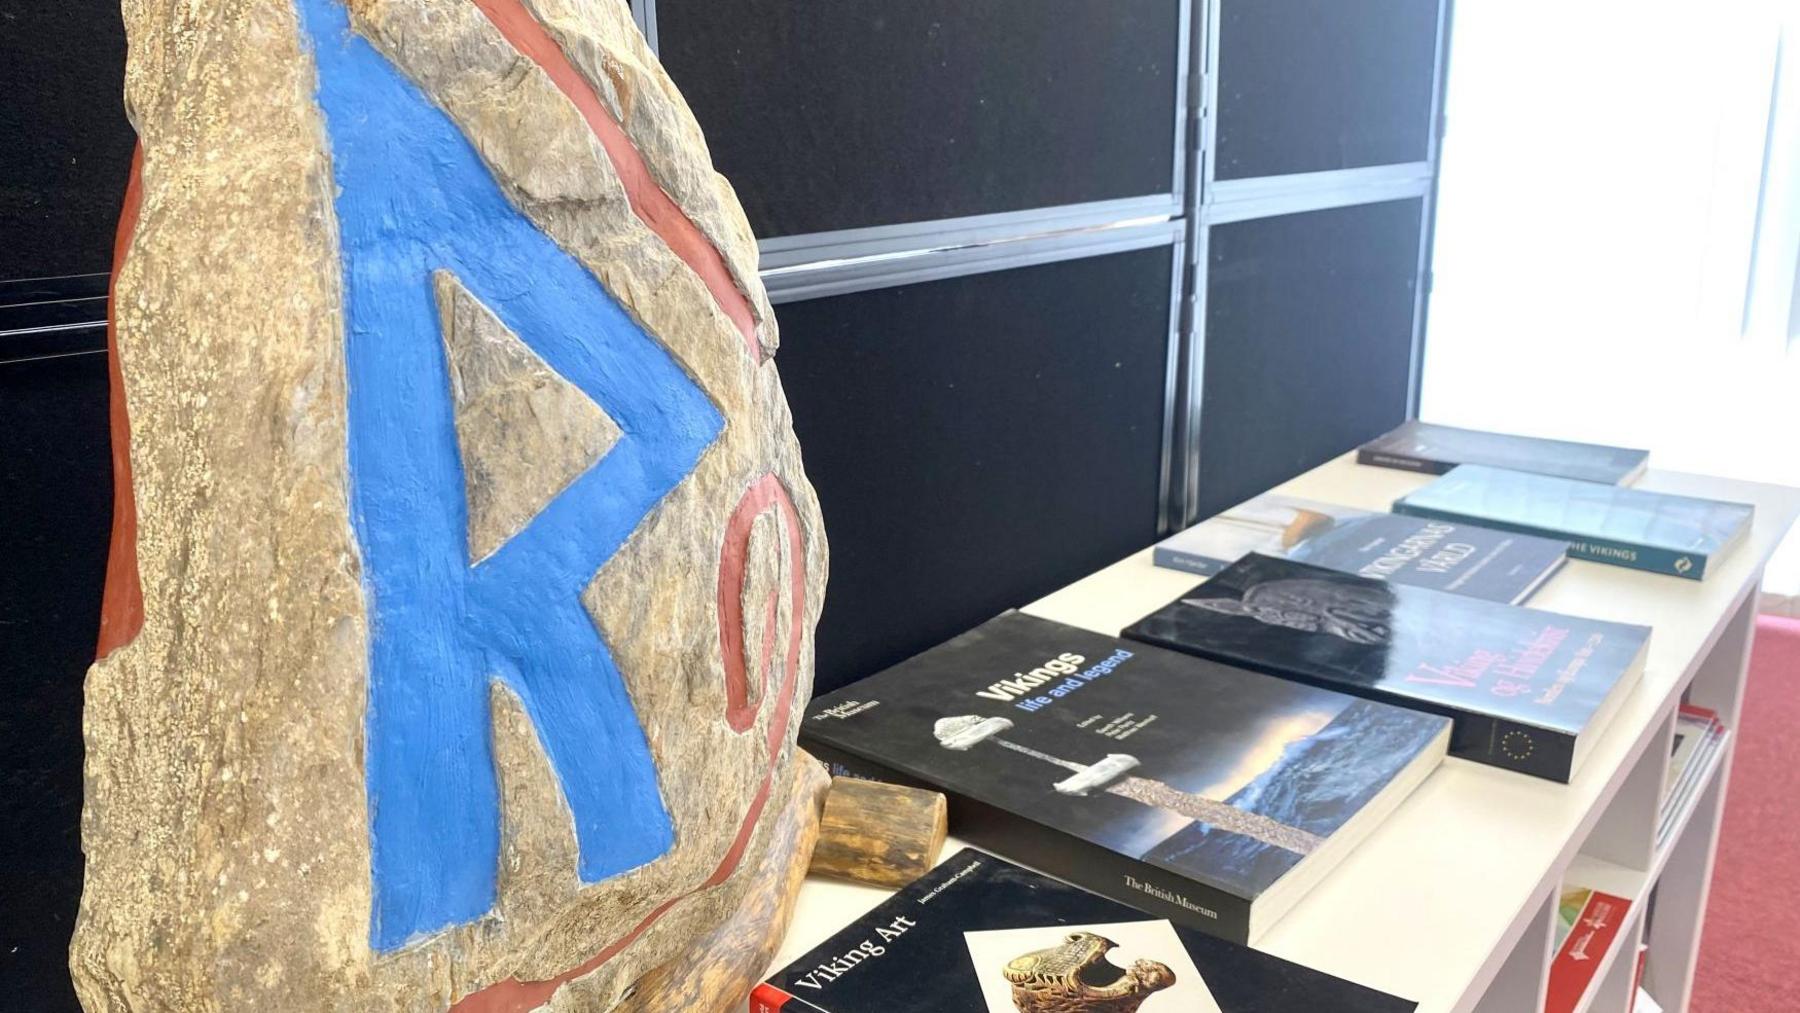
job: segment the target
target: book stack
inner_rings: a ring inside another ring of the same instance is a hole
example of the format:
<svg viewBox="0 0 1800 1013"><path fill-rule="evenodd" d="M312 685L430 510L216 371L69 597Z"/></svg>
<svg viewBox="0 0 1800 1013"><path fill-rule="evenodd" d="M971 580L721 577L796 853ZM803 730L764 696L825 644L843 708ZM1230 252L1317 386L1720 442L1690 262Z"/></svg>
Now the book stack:
<svg viewBox="0 0 1800 1013"><path fill-rule="evenodd" d="M1248 950L1451 756L1557 782L1572 781L1643 673L1651 629L1522 606L1571 556L1702 579L1749 531L1752 508L1620 487L1644 472L1645 452L1410 424L1362 448L1361 462L1441 475L1381 513L1269 493L1159 543L1155 564L1208 579L1111 636L1010 611L913 658L811 702L798 742L839 774L892 781L944 792L956 834L1067 881L1068 885L967 850L776 975L751 998L752 1013L1073 1010L1410 1010L1414 1004ZM1631 899L1570 882L1561 893L1546 1010L1579 1009L1630 913ZM1712 770L1727 735L1716 712L1684 705L1678 717L1656 844L1663 847Z"/></svg>
<svg viewBox="0 0 1800 1013"><path fill-rule="evenodd" d="M1727 731L1715 710L1683 704L1677 715L1671 755L1660 810L1660 820L1656 838L1658 848L1665 847L1680 822L1680 816L1703 784L1725 740Z"/></svg>
<svg viewBox="0 0 1800 1013"><path fill-rule="evenodd" d="M1393 512L1423 519L1471 524L1512 533L1566 541L1572 557L1698 580L1747 535L1753 515L1752 506L1624 488L1643 474L1649 455L1644 451L1460 429L1414 421L1363 445L1358 452L1359 463L1441 475L1440 479L1395 501Z"/></svg>

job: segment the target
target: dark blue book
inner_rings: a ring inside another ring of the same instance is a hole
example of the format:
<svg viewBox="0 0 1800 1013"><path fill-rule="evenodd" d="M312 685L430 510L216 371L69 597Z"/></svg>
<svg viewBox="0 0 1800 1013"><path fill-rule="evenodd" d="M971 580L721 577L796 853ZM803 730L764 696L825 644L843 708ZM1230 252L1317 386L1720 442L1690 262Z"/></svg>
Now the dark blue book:
<svg viewBox="0 0 1800 1013"><path fill-rule="evenodd" d="M1568 540L1572 557L1699 580L1703 579L1711 563L1731 550L1748 535L1754 515L1753 505L1664 494L1468 464L1395 501L1394 511L1412 516L1480 524L1492 528Z"/></svg>
<svg viewBox="0 0 1800 1013"><path fill-rule="evenodd" d="M1409 1013L1417 1004L1188 929L968 848L964 849L771 977L750 994L749 1013L1016 1013L1020 1010L1121 1011L1165 1013Z"/></svg>
<svg viewBox="0 0 1800 1013"><path fill-rule="evenodd" d="M1445 719L1201 660L1013 612L874 676L813 701L799 730L800 744L840 773L933 788L949 797L952 828L959 836L1114 899L1235 942L1253 941L1385 817L1442 760L1450 732Z"/></svg>
<svg viewBox="0 0 1800 1013"><path fill-rule="evenodd" d="M1123 631L1126 637L1305 683L1449 717L1455 722L1449 755L1561 782L1572 779L1619 705L1640 678L1650 631L1647 627L1599 621L1513 606L1353 575L1254 553Z"/></svg>
<svg viewBox="0 0 1800 1013"><path fill-rule="evenodd" d="M1370 512L1276 494L1264 494L1167 538L1154 548L1155 565L1205 576L1214 575L1249 552L1260 552L1368 576L1514 604L1527 600L1566 560L1569 546L1566 542L1452 522Z"/></svg>
<svg viewBox="0 0 1800 1013"><path fill-rule="evenodd" d="M1642 475L1647 463L1648 451L1473 430L1412 421L1358 448L1358 463L1441 475L1462 464L1479 464L1609 484L1628 484Z"/></svg>

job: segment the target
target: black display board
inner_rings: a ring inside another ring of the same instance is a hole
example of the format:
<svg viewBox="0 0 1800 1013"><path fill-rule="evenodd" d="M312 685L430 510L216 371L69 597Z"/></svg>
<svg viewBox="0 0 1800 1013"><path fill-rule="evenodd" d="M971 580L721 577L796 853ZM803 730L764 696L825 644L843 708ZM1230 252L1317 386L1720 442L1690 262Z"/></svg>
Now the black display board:
<svg viewBox="0 0 1800 1013"><path fill-rule="evenodd" d="M1164 247L782 305L778 311L784 335L778 359L809 475L818 490L831 548L830 580L818 637L817 689L828 691L887 666L1138 550L1156 539L1170 306L1171 249Z"/></svg>
<svg viewBox="0 0 1800 1013"><path fill-rule="evenodd" d="M0 102L0 280L108 271L112 241L135 139L124 114L122 94L126 47L118 0L0 0L0 83L5 90Z"/></svg>
<svg viewBox="0 0 1800 1013"><path fill-rule="evenodd" d="M1221 0L1215 179L1234 179L1423 161L1428 158L1439 0Z"/></svg>
<svg viewBox="0 0 1800 1013"><path fill-rule="evenodd" d="M1352 448L1402 422L1407 414L1423 199L1413 198L1218 225L1210 228L1198 497L1201 517L1211 516Z"/></svg>
<svg viewBox="0 0 1800 1013"><path fill-rule="evenodd" d="M94 655L111 512L106 359L102 354L0 365L0 572L0 770L0 956L6 1008L39 1013L78 1011L69 977L67 952L83 880L79 822L83 796L81 717L84 674Z"/></svg>
<svg viewBox="0 0 1800 1013"><path fill-rule="evenodd" d="M659 55L705 129L716 166L734 183L757 235L764 238L1173 192L1179 0L845 0L805 4L776 0L657 0Z"/></svg>

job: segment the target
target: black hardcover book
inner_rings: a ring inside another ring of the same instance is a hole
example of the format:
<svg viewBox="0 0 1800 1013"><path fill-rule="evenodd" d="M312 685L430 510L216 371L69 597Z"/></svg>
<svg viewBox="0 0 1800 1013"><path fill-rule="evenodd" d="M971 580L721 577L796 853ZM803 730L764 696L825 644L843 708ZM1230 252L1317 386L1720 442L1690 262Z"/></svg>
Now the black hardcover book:
<svg viewBox="0 0 1800 1013"><path fill-rule="evenodd" d="M774 975L750 995L749 1013L1016 1013L1020 1010L1127 1011L1145 1013L1401 1013L1417 1009L1411 1002L1187 929L1029 871L974 849L966 849Z"/></svg>
<svg viewBox="0 0 1800 1013"><path fill-rule="evenodd" d="M1126 630L1127 637L1317 685L1450 717L1456 722L1449 755L1557 781L1570 780L1615 709L1641 675L1649 628L1580 618L1371 579L1254 553Z"/></svg>
<svg viewBox="0 0 1800 1013"><path fill-rule="evenodd" d="M1371 512L1270 493L1249 500L1165 539L1154 548L1155 565L1209 577L1253 551L1374 577L1518 605L1529 597L1564 564L1570 549L1568 542L1435 519Z"/></svg>
<svg viewBox="0 0 1800 1013"><path fill-rule="evenodd" d="M1432 716L1216 664L1012 612L875 676L813 701L800 730L800 744L840 773L932 787L950 798L952 827L966 839L1160 916L1239 942L1254 940L1439 764L1447 744L1449 721Z"/></svg>
<svg viewBox="0 0 1800 1013"><path fill-rule="evenodd" d="M1713 561L1732 551L1749 533L1755 513L1753 505L1623 488L1499 468L1466 465L1395 501L1394 511L1424 519L1476 523L1505 530L1568 539L1571 557L1698 580L1703 579Z"/></svg>
<svg viewBox="0 0 1800 1013"><path fill-rule="evenodd" d="M1460 464L1479 464L1607 484L1634 482L1646 468L1648 451L1464 429L1414 421L1408 422L1359 448L1358 463L1442 475Z"/></svg>

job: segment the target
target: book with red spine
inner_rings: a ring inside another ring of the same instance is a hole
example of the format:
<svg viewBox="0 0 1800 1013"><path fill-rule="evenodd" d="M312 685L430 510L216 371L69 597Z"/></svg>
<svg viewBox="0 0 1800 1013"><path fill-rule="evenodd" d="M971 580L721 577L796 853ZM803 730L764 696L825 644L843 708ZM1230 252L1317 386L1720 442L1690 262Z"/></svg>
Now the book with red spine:
<svg viewBox="0 0 1800 1013"><path fill-rule="evenodd" d="M1564 890L1559 901L1558 943L1550 972L1544 1013L1573 1013L1591 985L1597 969L1612 946L1632 904L1628 899L1586 888L1572 887Z"/></svg>
<svg viewBox="0 0 1800 1013"><path fill-rule="evenodd" d="M825 1013L822 1008L789 993L773 984L765 982L757 986L749 996L748 1013Z"/></svg>

